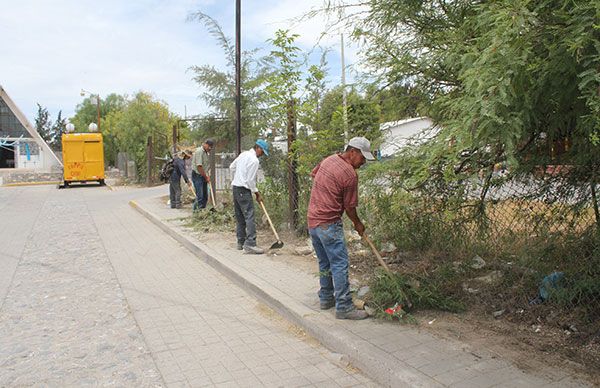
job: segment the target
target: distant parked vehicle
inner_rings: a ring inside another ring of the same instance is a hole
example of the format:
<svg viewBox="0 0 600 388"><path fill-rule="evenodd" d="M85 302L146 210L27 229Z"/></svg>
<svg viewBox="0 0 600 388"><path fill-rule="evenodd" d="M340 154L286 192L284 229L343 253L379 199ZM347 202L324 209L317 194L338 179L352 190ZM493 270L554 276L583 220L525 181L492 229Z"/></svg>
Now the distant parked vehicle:
<svg viewBox="0 0 600 388"><path fill-rule="evenodd" d="M101 133L66 133L62 135L62 150L64 170L63 177L63 184L58 187L63 188L75 183L85 184L91 182L98 182L101 186L105 184L103 138Z"/></svg>

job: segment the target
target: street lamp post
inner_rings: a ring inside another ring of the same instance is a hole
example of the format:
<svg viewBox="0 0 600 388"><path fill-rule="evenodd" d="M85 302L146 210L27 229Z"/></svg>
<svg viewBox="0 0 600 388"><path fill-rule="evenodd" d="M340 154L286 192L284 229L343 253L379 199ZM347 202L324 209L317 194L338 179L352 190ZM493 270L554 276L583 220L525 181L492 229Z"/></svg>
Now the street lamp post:
<svg viewBox="0 0 600 388"><path fill-rule="evenodd" d="M237 144L236 153L238 156L241 152L241 0L236 0L236 34L235 57L235 86L236 94L235 92L236 118L236 132Z"/></svg>
<svg viewBox="0 0 600 388"><path fill-rule="evenodd" d="M100 130L100 97L98 93L95 94L90 92L83 89L81 89L80 95L84 97L86 93L90 95L90 97L94 96L96 97L97 113L97 127L98 133Z"/></svg>

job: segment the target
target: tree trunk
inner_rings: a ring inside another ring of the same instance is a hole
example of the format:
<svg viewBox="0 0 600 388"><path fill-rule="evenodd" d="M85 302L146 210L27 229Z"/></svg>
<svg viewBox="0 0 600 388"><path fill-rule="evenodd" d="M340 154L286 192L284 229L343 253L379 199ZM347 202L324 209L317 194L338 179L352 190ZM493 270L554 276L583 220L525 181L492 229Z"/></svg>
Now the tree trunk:
<svg viewBox="0 0 600 388"><path fill-rule="evenodd" d="M289 219L292 230L296 230L298 225L298 187L297 164L297 159L292 149L293 144L296 139L296 126L295 107L294 100L292 99L287 102L287 132L288 158L288 176L289 198L289 208L290 210Z"/></svg>

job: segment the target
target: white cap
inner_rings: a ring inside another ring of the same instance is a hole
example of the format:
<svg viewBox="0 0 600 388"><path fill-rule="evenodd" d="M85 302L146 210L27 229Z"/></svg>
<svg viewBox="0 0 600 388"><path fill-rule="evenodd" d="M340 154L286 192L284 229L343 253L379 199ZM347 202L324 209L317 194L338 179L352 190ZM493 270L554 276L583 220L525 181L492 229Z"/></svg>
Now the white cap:
<svg viewBox="0 0 600 388"><path fill-rule="evenodd" d="M348 146L350 146L359 149L364 157L368 160L376 160L370 151L370 141L364 137L354 137L349 141Z"/></svg>

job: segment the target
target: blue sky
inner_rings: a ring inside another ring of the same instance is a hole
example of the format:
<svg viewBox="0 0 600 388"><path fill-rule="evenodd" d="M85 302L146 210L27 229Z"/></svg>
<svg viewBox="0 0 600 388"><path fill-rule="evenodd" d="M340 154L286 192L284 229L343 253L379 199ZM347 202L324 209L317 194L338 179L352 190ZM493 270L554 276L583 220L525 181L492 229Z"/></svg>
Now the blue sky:
<svg viewBox="0 0 600 388"><path fill-rule="evenodd" d="M155 97L166 102L171 110L183 116L185 110L190 115L206 113L207 109L198 97L203 91L191 79L193 74L187 70L194 65L209 64L222 68L224 64L221 50L203 26L196 22L186 22L187 15L199 10L217 19L230 37L234 38L235 0L133 0L129 1L113 0L0 0L0 36L2 40L0 67L0 83L30 120L34 121L38 103L48 108L54 120L60 109L69 118L83 98L79 95L82 88L104 97L111 92L132 95L141 90L152 93ZM322 6L322 0L242 0L242 50L266 46L265 41L273 36L276 29L285 28L301 35L297 43L304 50L310 50L316 43L323 29L324 21L318 19L296 24L291 19L312 8ZM340 38L337 33L322 39L321 44L333 48L328 58L330 73L330 86L340 82ZM357 63L357 48L346 45L346 65ZM347 78L350 83L352 76L349 72Z"/></svg>

